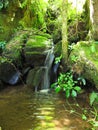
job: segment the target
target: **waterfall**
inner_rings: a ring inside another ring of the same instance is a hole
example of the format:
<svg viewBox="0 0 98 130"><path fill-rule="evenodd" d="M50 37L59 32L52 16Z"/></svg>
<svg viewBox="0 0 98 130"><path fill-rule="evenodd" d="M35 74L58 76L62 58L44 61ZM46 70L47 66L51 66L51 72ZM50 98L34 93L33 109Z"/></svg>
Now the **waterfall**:
<svg viewBox="0 0 98 130"><path fill-rule="evenodd" d="M50 80L51 70L52 64L54 60L53 47L49 50L48 50L47 54L44 65L44 75L41 76L43 76L43 80L41 85L41 89L49 89L50 85Z"/></svg>

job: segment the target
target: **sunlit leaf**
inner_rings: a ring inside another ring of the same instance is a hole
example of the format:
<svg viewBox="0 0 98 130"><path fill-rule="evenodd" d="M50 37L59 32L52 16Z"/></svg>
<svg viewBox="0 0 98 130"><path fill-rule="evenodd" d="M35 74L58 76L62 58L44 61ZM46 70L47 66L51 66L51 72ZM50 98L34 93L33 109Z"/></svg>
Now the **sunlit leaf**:
<svg viewBox="0 0 98 130"><path fill-rule="evenodd" d="M92 92L90 96L90 105L92 106L98 95L98 93Z"/></svg>
<svg viewBox="0 0 98 130"><path fill-rule="evenodd" d="M83 77L82 81L83 85L86 85L86 81Z"/></svg>
<svg viewBox="0 0 98 130"><path fill-rule="evenodd" d="M57 86L57 82L52 84L51 83L51 88L55 88Z"/></svg>
<svg viewBox="0 0 98 130"><path fill-rule="evenodd" d="M87 120L87 119L86 115L82 114L82 118L83 120Z"/></svg>
<svg viewBox="0 0 98 130"><path fill-rule="evenodd" d="M80 90L82 89L78 86L77 85L74 89L78 92L82 91Z"/></svg>
<svg viewBox="0 0 98 130"><path fill-rule="evenodd" d="M91 51L92 53L96 52L96 49L94 45L91 46Z"/></svg>
<svg viewBox="0 0 98 130"><path fill-rule="evenodd" d="M55 88L56 93L57 93L61 91L61 87L59 86Z"/></svg>
<svg viewBox="0 0 98 130"><path fill-rule="evenodd" d="M93 126L98 127L98 121L95 121L93 125Z"/></svg>
<svg viewBox="0 0 98 130"><path fill-rule="evenodd" d="M72 97L76 97L77 96L77 92L74 90L72 90L71 95Z"/></svg>
<svg viewBox="0 0 98 130"><path fill-rule="evenodd" d="M67 99L68 98L70 97L70 90L68 90L70 89L66 90L65 94L67 95L65 95Z"/></svg>
<svg viewBox="0 0 98 130"><path fill-rule="evenodd" d="M70 110L71 115L73 113L75 113L75 110Z"/></svg>

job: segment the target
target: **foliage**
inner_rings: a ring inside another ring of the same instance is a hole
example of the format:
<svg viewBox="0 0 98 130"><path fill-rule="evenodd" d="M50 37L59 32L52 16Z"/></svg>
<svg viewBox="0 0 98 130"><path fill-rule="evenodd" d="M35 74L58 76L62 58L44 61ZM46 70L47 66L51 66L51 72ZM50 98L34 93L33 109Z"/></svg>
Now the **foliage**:
<svg viewBox="0 0 98 130"><path fill-rule="evenodd" d="M5 48L6 42L5 41L1 41L0 44L0 52L1 54L4 48Z"/></svg>
<svg viewBox="0 0 98 130"><path fill-rule="evenodd" d="M21 8L25 10L24 13L24 17L21 19L19 23L20 23L20 26L21 24L24 28L27 27L39 28L44 29L46 25L45 24L45 18L44 20L47 4L47 3L42 0L38 0L30 1L26 0L21 3Z"/></svg>
<svg viewBox="0 0 98 130"><path fill-rule="evenodd" d="M94 102L98 99L98 93L94 92L93 91L90 95L90 105L92 106Z"/></svg>
<svg viewBox="0 0 98 130"><path fill-rule="evenodd" d="M1 57L0 55L0 64L6 62L12 63L11 62L11 60L10 60L5 57Z"/></svg>
<svg viewBox="0 0 98 130"><path fill-rule="evenodd" d="M92 53L95 53L96 51L95 45L93 43L90 48Z"/></svg>
<svg viewBox="0 0 98 130"><path fill-rule="evenodd" d="M9 5L9 1L7 0L1 0L0 3L0 10L7 7Z"/></svg>
<svg viewBox="0 0 98 130"><path fill-rule="evenodd" d="M76 62L78 59L78 57L74 55L72 55L71 58L72 63Z"/></svg>
<svg viewBox="0 0 98 130"><path fill-rule="evenodd" d="M60 76L58 78L57 82L52 84L51 87L55 88L55 90L57 93L61 91L61 90L65 92L66 99L67 98L71 97L69 96L73 97L77 97L77 95L81 90L81 88L75 84L77 84L77 81L74 81L73 78L72 72L68 72L64 74L60 74Z"/></svg>
<svg viewBox="0 0 98 130"><path fill-rule="evenodd" d="M60 55L60 56L55 58L55 64L60 63L62 58L62 55Z"/></svg>

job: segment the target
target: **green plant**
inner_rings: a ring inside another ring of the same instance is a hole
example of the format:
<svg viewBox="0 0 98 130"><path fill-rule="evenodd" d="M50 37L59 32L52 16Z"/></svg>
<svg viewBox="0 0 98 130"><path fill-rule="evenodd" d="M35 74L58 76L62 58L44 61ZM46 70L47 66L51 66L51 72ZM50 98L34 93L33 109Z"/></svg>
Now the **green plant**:
<svg viewBox="0 0 98 130"><path fill-rule="evenodd" d="M94 102L98 99L98 93L94 92L93 91L90 95L89 100L90 98L90 105L92 106Z"/></svg>
<svg viewBox="0 0 98 130"><path fill-rule="evenodd" d="M61 61L62 57L62 55L60 55L60 56L55 58L55 64L59 63Z"/></svg>
<svg viewBox="0 0 98 130"><path fill-rule="evenodd" d="M55 90L57 93L61 91L61 90L65 92L66 99L67 98L71 97L69 96L73 97L77 97L77 95L81 90L81 88L75 84L77 84L77 81L74 81L73 78L72 72L68 72L64 74L60 74L60 76L58 78L57 82L52 84L51 87L55 88Z"/></svg>
<svg viewBox="0 0 98 130"><path fill-rule="evenodd" d="M76 62L78 59L78 57L74 55L73 56L72 54L71 59L72 62Z"/></svg>
<svg viewBox="0 0 98 130"><path fill-rule="evenodd" d="M95 53L96 51L95 45L93 43L90 48L92 53Z"/></svg>
<svg viewBox="0 0 98 130"><path fill-rule="evenodd" d="M6 42L5 41L1 41L0 44L0 52L1 54L4 48L5 48Z"/></svg>
<svg viewBox="0 0 98 130"><path fill-rule="evenodd" d="M6 8L9 4L9 1L7 0L1 0L0 3L0 11L2 8Z"/></svg>

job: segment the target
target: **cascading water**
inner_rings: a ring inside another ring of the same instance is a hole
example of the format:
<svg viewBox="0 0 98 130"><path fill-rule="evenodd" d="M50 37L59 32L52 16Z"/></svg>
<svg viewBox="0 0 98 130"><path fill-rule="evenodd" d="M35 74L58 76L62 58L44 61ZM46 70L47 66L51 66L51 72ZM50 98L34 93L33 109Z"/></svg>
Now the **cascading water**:
<svg viewBox="0 0 98 130"><path fill-rule="evenodd" d="M45 62L44 67L44 75L41 76L43 76L43 80L41 85L41 89L49 89L50 83L50 76L52 64L54 60L53 47L52 45L52 48L49 50L48 50Z"/></svg>

